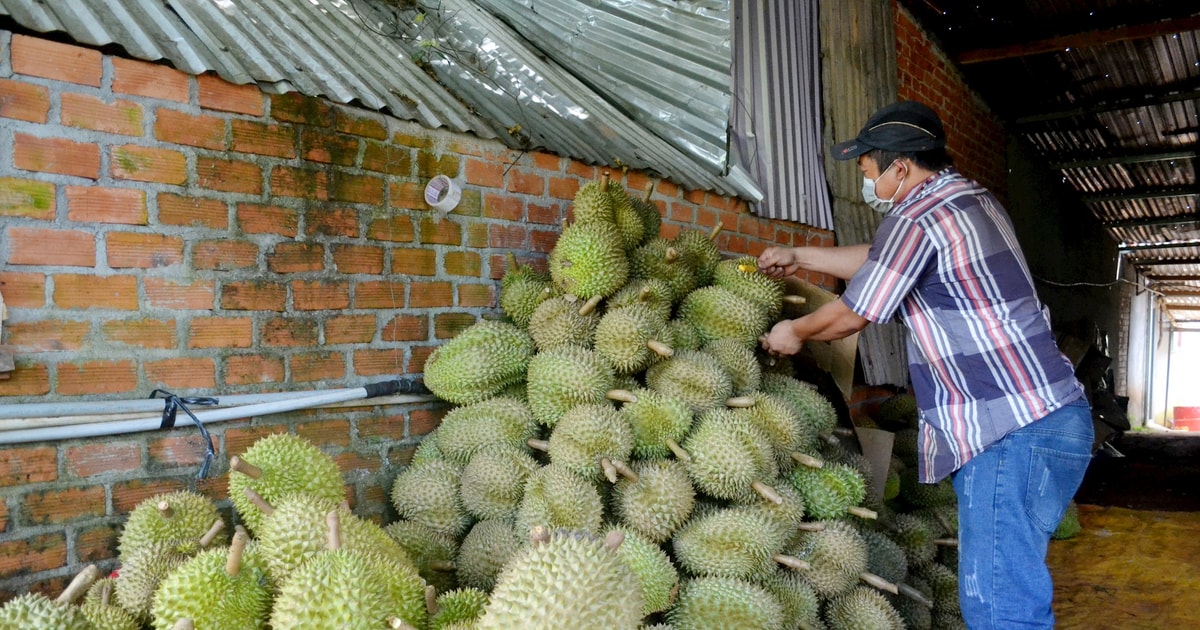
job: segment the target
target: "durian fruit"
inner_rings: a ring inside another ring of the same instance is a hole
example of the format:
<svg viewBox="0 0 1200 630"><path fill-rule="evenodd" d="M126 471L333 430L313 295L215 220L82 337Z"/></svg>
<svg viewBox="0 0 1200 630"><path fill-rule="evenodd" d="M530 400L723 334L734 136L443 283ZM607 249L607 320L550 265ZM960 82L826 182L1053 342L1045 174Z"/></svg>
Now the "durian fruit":
<svg viewBox="0 0 1200 630"><path fill-rule="evenodd" d="M623 415L608 403L579 405L567 411L559 420L549 438L547 451L551 462L564 467L582 478L597 482L604 476L615 484L618 470L627 475L634 474L626 467L634 446L634 436L633 429Z"/></svg>
<svg viewBox="0 0 1200 630"><path fill-rule="evenodd" d="M479 521L475 524L461 542L455 564L458 580L461 585L489 592L494 588L496 578L507 563L525 544L526 537L517 533L512 519L491 519Z"/></svg>
<svg viewBox="0 0 1200 630"><path fill-rule="evenodd" d="M141 622L148 622L155 592L162 580L187 560L189 556L178 552L174 544L152 544L138 549L126 556L121 556L121 568L115 584L116 603Z"/></svg>
<svg viewBox="0 0 1200 630"><path fill-rule="evenodd" d="M915 397L910 393L901 393L893 396L881 403L876 416L876 420L881 428L891 431L897 431L907 428L916 428L919 412Z"/></svg>
<svg viewBox="0 0 1200 630"><path fill-rule="evenodd" d="M956 571L937 562L927 562L918 564L913 567L913 573L925 581L929 585L932 595L935 623L939 616L946 617L961 617L958 576Z"/></svg>
<svg viewBox="0 0 1200 630"><path fill-rule="evenodd" d="M821 598L811 586L797 573L779 565L769 576L764 578L761 584L776 597L782 608L785 628L799 628L805 630L824 630L824 625L821 619Z"/></svg>
<svg viewBox="0 0 1200 630"><path fill-rule="evenodd" d="M269 503L273 503L290 494L303 493L340 502L345 499L344 481L340 469L334 460L306 439L292 434L276 433L259 439L239 456L231 457L229 477L229 497L237 511L241 521L251 533L257 533L265 515L252 504L245 490L252 490Z"/></svg>
<svg viewBox="0 0 1200 630"><path fill-rule="evenodd" d="M633 430L634 442L633 455L640 459L658 459L673 453L685 456L679 445L692 427L693 417L690 407L683 401L650 389L639 388L632 390L612 390L606 395L609 399L625 402L619 412Z"/></svg>
<svg viewBox="0 0 1200 630"><path fill-rule="evenodd" d="M509 252L506 257L507 269L501 280L499 299L499 303L504 313L514 321L520 328L527 328L535 309L548 298L553 297L553 285L548 274L540 272L529 266L520 265L513 253Z"/></svg>
<svg viewBox="0 0 1200 630"><path fill-rule="evenodd" d="M899 496L905 503L914 508L932 507L946 505L956 505L957 497L954 487L949 479L944 479L934 484L927 484L920 481L917 468L907 468L900 472L900 491Z"/></svg>
<svg viewBox="0 0 1200 630"><path fill-rule="evenodd" d="M652 278L637 278L631 280L616 293L606 300L606 309L613 310L634 305L643 306L665 321L670 319L673 303L673 297L671 288L664 280Z"/></svg>
<svg viewBox="0 0 1200 630"><path fill-rule="evenodd" d="M463 405L481 401L494 395L506 387L523 379L530 359L534 351L534 343L527 331L510 323L481 319L433 351L424 364L424 384L434 395L453 403Z"/></svg>
<svg viewBox="0 0 1200 630"><path fill-rule="evenodd" d="M470 525L470 518L462 504L460 490L461 468L451 463L434 461L408 467L399 474L394 481L390 495L391 501L401 518L423 524L440 533L453 537L460 537Z"/></svg>
<svg viewBox="0 0 1200 630"><path fill-rule="evenodd" d="M479 630L520 628L553 630L578 626L583 621L590 627L636 629L642 617L643 601L636 581L627 565L615 551L623 541L618 533L601 540L580 532L557 532L550 534L543 528L532 534L533 542L504 569L478 624Z"/></svg>
<svg viewBox="0 0 1200 630"><path fill-rule="evenodd" d="M891 605L885 597L875 590L864 587L857 587L834 598L828 604L825 617L831 630L905 630L905 623L899 612Z"/></svg>
<svg viewBox="0 0 1200 630"><path fill-rule="evenodd" d="M730 376L734 396L746 395L759 389L762 375L761 368L753 350L732 339L719 339L703 346L703 351L714 358Z"/></svg>
<svg viewBox="0 0 1200 630"><path fill-rule="evenodd" d="M725 409L714 409L703 414L683 445L690 458L686 465L695 486L704 493L716 498L746 503L753 502L756 494L777 503L782 501L770 485L777 472L775 457L768 440L761 430Z"/></svg>
<svg viewBox="0 0 1200 630"><path fill-rule="evenodd" d="M629 264L625 251L624 241L620 232L612 223L598 221L586 223L576 223L564 229L549 257L549 267L552 279L563 292L575 295L586 300L595 296L607 297L620 289L626 282L629 276Z"/></svg>
<svg viewBox="0 0 1200 630"><path fill-rule="evenodd" d="M746 405L733 408L734 415L744 419L762 431L768 439L782 470L790 470L794 461L802 460L812 465L819 465L815 458L802 456L817 450L817 436L809 431L809 427L799 421L793 409L779 397L759 391L754 391L738 400Z"/></svg>
<svg viewBox="0 0 1200 630"><path fill-rule="evenodd" d="M775 556L781 552L787 540L763 513L748 508L727 508L690 520L674 537L672 542L674 555L682 567L693 575L724 577L760 580L774 571Z"/></svg>
<svg viewBox="0 0 1200 630"><path fill-rule="evenodd" d="M560 464L552 463L532 473L527 482L521 503L517 510L515 527L518 533L531 531L534 527L542 526L554 529L567 529L595 534L599 532L602 523L604 508L600 494L593 483Z"/></svg>
<svg viewBox="0 0 1200 630"><path fill-rule="evenodd" d="M437 439L438 429L436 428L423 437L414 452L410 461L410 465L415 465L430 461L445 461L445 457L437 443Z"/></svg>
<svg viewBox="0 0 1200 630"><path fill-rule="evenodd" d="M671 289L672 303L677 303L698 286L696 277L691 267L681 259L679 251L672 246L669 240L661 238L654 238L628 253L628 260L630 277L636 279L655 279L665 282Z"/></svg>
<svg viewBox="0 0 1200 630"><path fill-rule="evenodd" d="M641 197L630 196L631 205L642 220L643 226L643 242L658 237L661 231L661 223L662 217L656 205L650 201L655 187L652 182Z"/></svg>
<svg viewBox="0 0 1200 630"><path fill-rule="evenodd" d="M454 560L458 550L457 540L419 523L401 520L389 524L382 529L391 539L395 541L411 560L421 578L440 592L448 591L456 587L456 566Z"/></svg>
<svg viewBox="0 0 1200 630"><path fill-rule="evenodd" d="M1064 540L1074 538L1083 530L1079 519L1078 506L1072 499L1069 503L1063 517L1057 526L1051 537L1056 540Z"/></svg>
<svg viewBox="0 0 1200 630"><path fill-rule="evenodd" d="M460 466L465 466L475 453L486 447L499 444L524 450L526 442L538 434L538 426L527 403L521 400L507 397L495 397L480 402L453 408L445 415L437 430L438 449L445 459Z"/></svg>
<svg viewBox="0 0 1200 630"><path fill-rule="evenodd" d="M192 491L178 491L157 495L141 501L129 514L118 541L118 555L127 555L140 547L158 543L173 543L181 553L190 554L198 551L200 541L217 522L224 524L213 502L204 496ZM221 528L212 542L218 545L225 544L229 538Z"/></svg>
<svg viewBox="0 0 1200 630"><path fill-rule="evenodd" d="M614 371L599 355L588 349L572 346L567 346L537 353L529 362L528 373L528 401L537 423L552 428L565 412L576 405L604 402L606 393L613 388L615 377Z"/></svg>
<svg viewBox="0 0 1200 630"><path fill-rule="evenodd" d="M937 537L934 530L934 524L926 519L912 514L897 513L885 524L888 528L884 532L904 550L909 560L910 568L932 562L937 551L935 541Z"/></svg>
<svg viewBox="0 0 1200 630"><path fill-rule="evenodd" d="M757 345L759 337L767 330L769 323L767 312L758 305L723 288L714 286L706 286L691 292L679 305L678 316L694 326L705 344L718 339L732 339L751 349Z"/></svg>
<svg viewBox="0 0 1200 630"><path fill-rule="evenodd" d="M860 506L866 495L866 481L858 470L844 464L836 463L827 463L821 467L797 466L787 477L788 482L802 495L810 517L817 520L837 519L849 514L865 518L872 519L876 516L873 511Z"/></svg>
<svg viewBox="0 0 1200 630"><path fill-rule="evenodd" d="M115 602L115 578L103 578L93 584L80 607L81 611L97 630L139 630L143 627L136 617L119 606Z"/></svg>
<svg viewBox="0 0 1200 630"><path fill-rule="evenodd" d="M908 562L907 557L903 549L891 539L882 533L866 527L859 527L859 533L868 547L868 565L867 570L893 583L900 583L905 581L908 575Z"/></svg>
<svg viewBox="0 0 1200 630"><path fill-rule="evenodd" d="M614 199L610 193L610 176L606 171L599 180L591 181L579 188L574 197L572 207L575 224L602 223L614 224L615 220L614 211Z"/></svg>
<svg viewBox="0 0 1200 630"><path fill-rule="evenodd" d="M651 364L674 354L670 345L669 332L665 329L667 320L647 307L635 304L630 306L609 310L601 319L596 328L595 339L595 350L602 357L620 374L630 374L642 371Z"/></svg>
<svg viewBox="0 0 1200 630"><path fill-rule="evenodd" d="M722 258L721 254L715 243L715 239L722 229L722 225L718 223L709 234L696 230L684 230L672 241L672 245L679 251L682 257L693 270L698 286L704 286L710 284L713 280L715 271Z"/></svg>
<svg viewBox="0 0 1200 630"><path fill-rule="evenodd" d="M643 604L642 615L648 615L666 610L673 604L679 578L678 573L667 554L656 544L638 534L630 528L618 526L609 526L605 532L606 537L614 531L620 532L624 538L617 550L618 554L625 562L640 584Z"/></svg>
<svg viewBox="0 0 1200 630"><path fill-rule="evenodd" d="M489 600L488 593L478 589L470 588L464 588L440 593L436 599L436 611L429 619L429 630L443 630L453 624L463 624L475 622L482 614Z"/></svg>
<svg viewBox="0 0 1200 630"><path fill-rule="evenodd" d="M911 630L929 630L933 629L932 620L933 615L932 608L932 591L925 580L915 575L911 575L906 578L906 587L924 599L923 603L914 597L909 596L894 598L894 605L904 621L905 627Z"/></svg>
<svg viewBox="0 0 1200 630"><path fill-rule="evenodd" d="M933 528L936 537L958 537L958 511L957 500L952 504L946 504L915 510L908 513L924 519L930 523Z"/></svg>
<svg viewBox="0 0 1200 630"><path fill-rule="evenodd" d="M777 321L782 310L785 290L784 281L766 275L758 271L756 257L743 257L721 261L715 268L712 283L729 291L758 305L767 312L768 318L771 322Z"/></svg>
<svg viewBox="0 0 1200 630"><path fill-rule="evenodd" d="M672 357L656 363L648 368L645 375L647 386L663 394L683 401L697 414L722 406L732 393L732 379L711 355L698 351L676 351Z"/></svg>
<svg viewBox="0 0 1200 630"><path fill-rule="evenodd" d="M647 225L644 217L634 205L632 200L619 182L609 181L607 188L612 203L613 221L621 235L626 251L635 248L642 244L649 235L646 231ZM655 231L652 236L657 236L659 232Z"/></svg>
<svg viewBox="0 0 1200 630"><path fill-rule="evenodd" d="M837 414L831 403L812 386L788 375L775 373L764 373L760 389L764 392L776 395L792 406L801 422L811 428L812 432L820 436L828 436L832 434L837 424Z"/></svg>
<svg viewBox="0 0 1200 630"><path fill-rule="evenodd" d="M695 503L694 488L683 464L674 460L655 460L635 461L632 466L637 475L637 480L622 479L614 486L612 510L622 524L654 543L662 543L669 539L690 517Z"/></svg>
<svg viewBox="0 0 1200 630"><path fill-rule="evenodd" d="M766 588L750 582L734 578L708 577L699 577L683 581L676 604L667 614L667 620L675 630L708 630L716 628L752 628L766 630L781 630L785 629L783 608L774 595Z"/></svg>
<svg viewBox="0 0 1200 630"><path fill-rule="evenodd" d="M784 540L790 540L797 534L798 530L804 530L823 527L819 524L810 523L805 520L806 511L803 499L793 488L786 484L780 484L772 487L781 500L779 503L758 499L749 505L745 505L740 508L757 512L767 519L776 532L779 539Z"/></svg>
<svg viewBox="0 0 1200 630"><path fill-rule="evenodd" d="M845 521L822 521L825 527L817 531L802 531L786 555L801 560L803 564L788 565L804 577L819 595L826 598L831 598L851 590L867 572L868 560L868 545L854 528Z"/></svg>
<svg viewBox="0 0 1200 630"><path fill-rule="evenodd" d="M524 494L524 486L530 475L539 468L539 464L525 450L506 445L493 445L476 452L463 470L460 479L462 504L468 513L479 519L512 518Z"/></svg>
<svg viewBox="0 0 1200 630"><path fill-rule="evenodd" d="M914 428L909 428L896 431L893 443L893 455L899 459L908 467L914 468L918 467L918 429Z"/></svg>
<svg viewBox="0 0 1200 630"><path fill-rule="evenodd" d="M670 338L672 341L671 346L675 351L692 350L699 350L703 344L697 329L685 320L676 318L668 321L667 328Z"/></svg>
<svg viewBox="0 0 1200 630"><path fill-rule="evenodd" d="M209 628L257 630L263 626L270 612L272 599L271 586L267 575L266 564L254 548L244 530L239 530L234 536L230 547L219 547L206 550L186 561L163 580L153 598L152 611L153 625L156 630L171 630L179 619L188 618L201 628Z"/></svg>
<svg viewBox="0 0 1200 630"><path fill-rule="evenodd" d="M528 330L537 350L547 350L569 345L574 345L586 348L592 348L597 327L601 317L595 308L596 304L592 301L584 302L572 295L568 294L546 299L536 308L529 321Z"/></svg>
<svg viewBox="0 0 1200 630"><path fill-rule="evenodd" d="M0 608L0 628L15 629L93 630L94 626L79 607L72 604L81 597L99 576L99 569L94 565L88 565L84 570L77 574L60 596L53 600L41 594L28 593L11 600Z"/></svg>

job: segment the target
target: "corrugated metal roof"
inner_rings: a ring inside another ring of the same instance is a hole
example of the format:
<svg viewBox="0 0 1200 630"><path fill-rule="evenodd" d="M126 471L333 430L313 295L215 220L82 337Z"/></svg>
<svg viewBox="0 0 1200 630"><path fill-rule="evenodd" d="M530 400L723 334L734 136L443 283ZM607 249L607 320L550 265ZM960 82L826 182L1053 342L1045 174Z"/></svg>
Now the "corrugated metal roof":
<svg viewBox="0 0 1200 630"><path fill-rule="evenodd" d="M62 31L79 43L97 46L118 45L134 58L166 62L193 75L211 71L236 84L258 83L270 92L295 91L380 110L426 126L496 138L517 149L542 149L590 162L652 171L689 188L753 198L761 194L756 184L739 174L724 176L730 57L727 3L720 0L695 0L691 2L547 0L516 2L496 0L441 0L422 14L367 0L0 0L0 12L25 28L40 32Z"/></svg>

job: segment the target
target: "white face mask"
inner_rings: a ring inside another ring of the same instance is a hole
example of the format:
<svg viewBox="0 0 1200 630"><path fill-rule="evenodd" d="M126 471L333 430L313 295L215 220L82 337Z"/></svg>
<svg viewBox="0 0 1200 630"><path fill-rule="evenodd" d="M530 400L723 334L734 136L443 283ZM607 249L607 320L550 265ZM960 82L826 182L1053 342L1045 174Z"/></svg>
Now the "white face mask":
<svg viewBox="0 0 1200 630"><path fill-rule="evenodd" d="M862 196L864 201L877 212L886 213L893 206L895 198L899 193L904 177L900 181L895 192L891 198L886 200L878 198L875 191L877 182L897 162L893 162L874 180L864 175L864 179L862 189Z"/></svg>

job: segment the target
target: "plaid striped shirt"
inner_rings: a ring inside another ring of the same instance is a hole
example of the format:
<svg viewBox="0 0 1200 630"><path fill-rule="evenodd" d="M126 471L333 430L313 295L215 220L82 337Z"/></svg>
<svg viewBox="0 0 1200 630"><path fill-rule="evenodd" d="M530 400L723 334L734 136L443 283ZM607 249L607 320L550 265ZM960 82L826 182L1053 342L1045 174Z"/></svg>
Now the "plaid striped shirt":
<svg viewBox="0 0 1200 630"><path fill-rule="evenodd" d="M1047 314L1038 297L1008 216L992 194L950 167L922 183L888 213L877 232L864 265L849 282L841 300L855 312L873 322L886 322L898 313L909 331L910 374L921 417L919 440L920 479L928 484L943 479L1003 436L1046 415L1083 395L1070 363L1057 348Z"/></svg>

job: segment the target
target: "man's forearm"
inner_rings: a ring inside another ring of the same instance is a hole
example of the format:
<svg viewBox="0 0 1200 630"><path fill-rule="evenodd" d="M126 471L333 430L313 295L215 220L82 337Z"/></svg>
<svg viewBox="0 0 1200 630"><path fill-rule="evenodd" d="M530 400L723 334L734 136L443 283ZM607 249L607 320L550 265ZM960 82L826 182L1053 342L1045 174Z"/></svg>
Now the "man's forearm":
<svg viewBox="0 0 1200 630"><path fill-rule="evenodd" d="M796 248L796 259L801 268L813 272L822 273L844 280L850 279L866 261L869 249L869 243L856 245L833 247L804 247Z"/></svg>
<svg viewBox="0 0 1200 630"><path fill-rule="evenodd" d="M840 300L830 302L808 315L792 320L792 330L801 340L822 341L829 341L843 338L860 331L867 325L868 321L852 311Z"/></svg>

